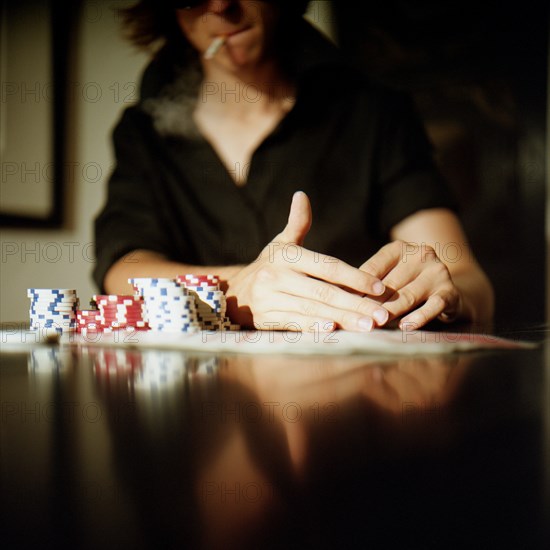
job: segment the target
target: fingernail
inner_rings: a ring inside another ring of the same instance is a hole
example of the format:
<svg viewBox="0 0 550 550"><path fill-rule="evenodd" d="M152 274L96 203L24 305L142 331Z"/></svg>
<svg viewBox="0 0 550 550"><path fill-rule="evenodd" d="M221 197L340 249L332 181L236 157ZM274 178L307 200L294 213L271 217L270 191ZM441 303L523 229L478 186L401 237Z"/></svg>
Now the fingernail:
<svg viewBox="0 0 550 550"><path fill-rule="evenodd" d="M373 327L374 324L372 318L368 317L364 317L359 319L358 324L359 328L364 331L371 331Z"/></svg>
<svg viewBox="0 0 550 550"><path fill-rule="evenodd" d="M383 283L379 281L379 282L374 283L372 287L374 295L380 295L384 293L385 289L385 287Z"/></svg>
<svg viewBox="0 0 550 550"><path fill-rule="evenodd" d="M377 309L373 312L373 316L376 321L378 325L380 325L384 324L387 320L389 316L388 312L386 310L382 309Z"/></svg>

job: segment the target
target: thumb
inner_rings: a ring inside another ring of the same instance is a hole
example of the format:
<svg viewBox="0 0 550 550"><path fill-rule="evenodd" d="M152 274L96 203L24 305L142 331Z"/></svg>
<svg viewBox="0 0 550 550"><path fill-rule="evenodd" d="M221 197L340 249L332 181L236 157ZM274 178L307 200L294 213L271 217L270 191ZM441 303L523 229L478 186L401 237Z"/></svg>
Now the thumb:
<svg viewBox="0 0 550 550"><path fill-rule="evenodd" d="M301 246L312 225L312 214L310 202L308 197L303 191L296 191L293 196L288 221L286 226L278 238L285 242L294 243Z"/></svg>

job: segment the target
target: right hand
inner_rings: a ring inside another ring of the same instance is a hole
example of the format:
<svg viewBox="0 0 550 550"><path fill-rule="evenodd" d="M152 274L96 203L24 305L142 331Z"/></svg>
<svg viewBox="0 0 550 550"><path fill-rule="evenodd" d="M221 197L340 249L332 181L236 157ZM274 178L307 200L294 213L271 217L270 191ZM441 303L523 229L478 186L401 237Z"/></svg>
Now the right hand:
<svg viewBox="0 0 550 550"><path fill-rule="evenodd" d="M284 230L269 243L254 262L244 267L227 281L227 311L230 318L244 328L255 328L265 330L289 330L309 332L330 331L338 328L354 331L370 331L376 325L383 325L388 318L388 310L364 295L379 296L384 293L385 287L378 278L335 258L307 250L301 246L311 226L312 218L309 200L304 192L296 192L293 197L288 222Z"/></svg>

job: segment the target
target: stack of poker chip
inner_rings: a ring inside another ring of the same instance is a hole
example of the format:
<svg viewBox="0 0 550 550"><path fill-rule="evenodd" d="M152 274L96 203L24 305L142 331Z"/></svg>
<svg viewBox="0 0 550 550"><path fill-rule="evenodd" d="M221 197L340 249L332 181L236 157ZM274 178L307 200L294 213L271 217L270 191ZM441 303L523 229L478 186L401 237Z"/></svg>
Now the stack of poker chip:
<svg viewBox="0 0 550 550"><path fill-rule="evenodd" d="M178 276L176 280L179 284L184 286L187 290L195 299L197 310L198 319L203 330L238 330L237 325L232 325L230 320L225 316L226 310L226 297L224 293L220 288L220 281L218 276L212 274L202 275L187 274Z"/></svg>
<svg viewBox="0 0 550 550"><path fill-rule="evenodd" d="M51 329L57 332L72 332L76 330L77 326L77 317L76 313L79 301L75 289L45 289L29 288L26 295L31 299L30 310L30 327L32 330L47 329Z"/></svg>
<svg viewBox="0 0 550 550"><path fill-rule="evenodd" d="M144 301L141 296L123 295L93 295L93 302L98 308L95 316L96 322L100 322L100 328L105 332L111 330L121 329L134 330L148 330L148 325L144 318ZM93 310L87 310L86 315L90 316Z"/></svg>
<svg viewBox="0 0 550 550"><path fill-rule="evenodd" d="M189 294L186 288L180 285L176 280L168 278L134 278L129 280L137 294L144 301L147 322L151 330L162 332L195 332L201 329L201 325L198 319L194 297Z"/></svg>

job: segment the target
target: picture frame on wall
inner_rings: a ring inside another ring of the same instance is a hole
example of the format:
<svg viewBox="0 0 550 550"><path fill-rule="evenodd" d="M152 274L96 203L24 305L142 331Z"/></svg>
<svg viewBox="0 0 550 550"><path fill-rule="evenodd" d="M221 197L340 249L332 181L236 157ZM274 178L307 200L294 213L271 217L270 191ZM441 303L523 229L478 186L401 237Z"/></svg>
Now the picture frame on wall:
<svg viewBox="0 0 550 550"><path fill-rule="evenodd" d="M12 2L1 0L0 11L0 227L43 228L60 228L64 221L64 161L66 106L66 92L69 26L67 12L63 12L59 2L48 1Z"/></svg>

